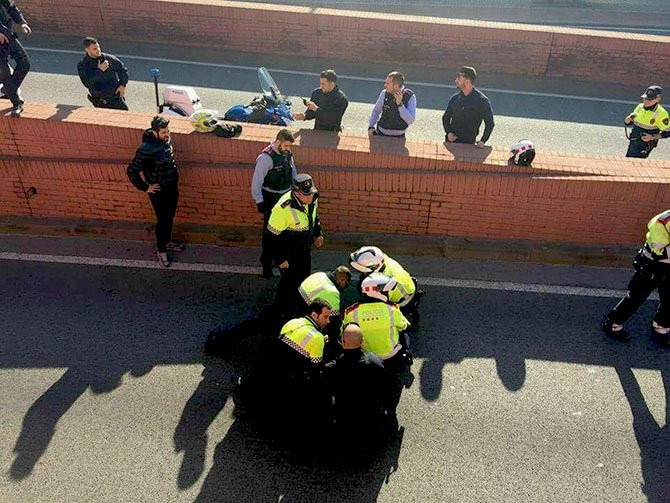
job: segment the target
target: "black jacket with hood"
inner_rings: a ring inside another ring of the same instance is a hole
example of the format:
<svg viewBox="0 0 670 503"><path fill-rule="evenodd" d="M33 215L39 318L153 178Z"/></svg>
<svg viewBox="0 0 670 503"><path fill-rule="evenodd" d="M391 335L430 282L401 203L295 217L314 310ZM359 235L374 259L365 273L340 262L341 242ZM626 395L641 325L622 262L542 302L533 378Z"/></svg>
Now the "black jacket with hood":
<svg viewBox="0 0 670 503"><path fill-rule="evenodd" d="M168 186L172 184L177 184L179 178L178 169L174 157L174 150L171 141L162 141L155 136L152 129L147 129L143 135L143 143L138 149L135 156L127 168L127 175L132 184L140 190L146 192L150 184L158 184L162 187ZM144 180L140 177L140 173L144 175Z"/></svg>

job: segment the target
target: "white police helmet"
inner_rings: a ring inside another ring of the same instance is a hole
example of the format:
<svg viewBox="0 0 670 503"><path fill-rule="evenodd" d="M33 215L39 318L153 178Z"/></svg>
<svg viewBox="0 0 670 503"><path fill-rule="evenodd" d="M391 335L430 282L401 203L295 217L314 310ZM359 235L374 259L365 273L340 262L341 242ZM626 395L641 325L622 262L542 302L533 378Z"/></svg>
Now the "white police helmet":
<svg viewBox="0 0 670 503"><path fill-rule="evenodd" d="M361 283L361 293L371 298L377 299L383 302L388 302L389 294L397 285L397 280L381 273L377 273L376 272L368 275Z"/></svg>
<svg viewBox="0 0 670 503"><path fill-rule="evenodd" d="M218 111L209 109L202 109L193 113L189 118L191 124L196 131L202 133L206 133L213 132L218 122Z"/></svg>
<svg viewBox="0 0 670 503"><path fill-rule="evenodd" d="M531 164L535 157L536 153L534 144L529 140L520 140L512 146L510 150L512 155L511 159L513 159L514 164L523 166L527 166Z"/></svg>
<svg viewBox="0 0 670 503"><path fill-rule="evenodd" d="M350 254L350 265L356 270L364 274L368 274L377 271L382 266L384 259L384 254L378 247L372 246L364 246Z"/></svg>

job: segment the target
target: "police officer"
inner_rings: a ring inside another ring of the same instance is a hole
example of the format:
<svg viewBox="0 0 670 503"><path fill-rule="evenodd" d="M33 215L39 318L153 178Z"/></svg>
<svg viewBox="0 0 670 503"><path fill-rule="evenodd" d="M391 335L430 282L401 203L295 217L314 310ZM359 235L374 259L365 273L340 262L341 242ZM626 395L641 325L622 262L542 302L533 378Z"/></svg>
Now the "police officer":
<svg viewBox="0 0 670 503"><path fill-rule="evenodd" d="M144 132L141 145L127 168L127 175L132 184L140 191L147 193L156 215L157 221L155 230L158 262L164 267L171 266L171 259L167 256L167 251L176 252L184 251L184 244L172 240L173 223L178 203L179 195L178 189L179 173L174 157L174 150L170 139L169 120L156 115L151 122L151 127Z"/></svg>
<svg viewBox="0 0 670 503"><path fill-rule="evenodd" d="M0 0L0 84L2 84L2 97L10 100L12 104L11 116L19 117L23 111L23 102L19 93L20 87L30 68L30 61L24 48L18 39L18 35L12 30L12 22L20 27L21 31L26 35L30 35L32 31L21 11L12 0ZM14 59L15 65L12 73L9 64L9 58Z"/></svg>
<svg viewBox="0 0 670 503"><path fill-rule="evenodd" d="M259 213L263 214L262 254L260 260L263 270L263 278L272 278L272 252L270 248L271 240L267 230L267 223L273 208L281 196L290 191L292 181L297 175L291 151L291 147L295 141L293 134L288 129L281 129L278 133L275 140L266 147L257 157L252 180L251 191L252 196L257 205Z"/></svg>
<svg viewBox="0 0 670 503"><path fill-rule="evenodd" d="M86 54L77 66L80 79L83 84L89 91L88 98L96 108L128 110L125 98L126 86L128 82L128 71L124 64L115 56L102 52L97 39L90 37L86 37L83 42Z"/></svg>
<svg viewBox="0 0 670 503"><path fill-rule="evenodd" d="M311 273L311 248L313 243L318 249L323 245L324 239L318 213L318 192L309 174L299 174L293 179L292 190L282 196L272 210L268 220L267 229L271 237L271 247L275 262L279 267L281 275L273 307L277 316L288 316L296 311L301 302L297 288Z"/></svg>
<svg viewBox="0 0 670 503"><path fill-rule="evenodd" d="M361 302L353 305L345 310L343 322L344 326L354 323L361 327L363 335L363 349L379 356L383 361L385 367L394 380L387 402L388 410L394 413L397 406L402 388L401 375L407 372L412 363L412 357L408 347L408 341L404 332L409 328L410 323L402 313L398 307L389 300L390 293L396 285L396 280L380 273L372 273L363 280L361 287L363 294Z"/></svg>
<svg viewBox="0 0 670 503"><path fill-rule="evenodd" d="M376 432L375 424L381 426L385 413L385 398L388 394L388 381L381 358L375 354L363 350L363 334L359 325L351 323L343 327L340 343L344 351L341 356L325 365L324 372L325 381L333 397L335 425L342 439L354 435L357 442L364 441ZM365 429L360 427L366 425Z"/></svg>
<svg viewBox="0 0 670 503"><path fill-rule="evenodd" d="M404 74L394 71L387 76L384 87L375 104L369 120L368 132L369 136L377 135L399 137L404 137L407 129L415 121L417 101L414 92L410 89L404 86Z"/></svg>
<svg viewBox="0 0 670 503"><path fill-rule="evenodd" d="M418 307L424 291L418 290L414 278L396 261L384 253L376 246L364 246L353 252L350 256L350 264L353 268L361 273L361 281L372 272L379 272L396 279L396 284L389 294L389 300L401 307L404 314L415 324L418 320Z"/></svg>
<svg viewBox="0 0 670 503"><path fill-rule="evenodd" d="M648 230L645 243L636 256L633 265L635 272L628 285L628 293L608 314L603 326L607 335L618 340L626 341L630 340L630 336L623 327L624 323L631 317L654 290L658 290L660 300L658 309L651 325L651 330L662 345L670 346L670 257L668 252L670 245L670 208L652 218L647 224Z"/></svg>
<svg viewBox="0 0 670 503"><path fill-rule="evenodd" d="M339 266L335 270L328 272L316 272L305 279L299 286L299 292L306 304L316 301L322 302L330 307L334 316L339 315L341 305L340 296L341 292L350 285L351 277L351 272L347 266Z"/></svg>
<svg viewBox="0 0 670 503"><path fill-rule="evenodd" d="M625 118L625 125L633 124L633 128L630 136L628 150L626 156L637 158L647 158L651 152L657 145L659 139L670 137L670 118L668 113L660 104L662 97L662 88L658 86L650 86L641 97L644 101L637 105L633 112Z"/></svg>

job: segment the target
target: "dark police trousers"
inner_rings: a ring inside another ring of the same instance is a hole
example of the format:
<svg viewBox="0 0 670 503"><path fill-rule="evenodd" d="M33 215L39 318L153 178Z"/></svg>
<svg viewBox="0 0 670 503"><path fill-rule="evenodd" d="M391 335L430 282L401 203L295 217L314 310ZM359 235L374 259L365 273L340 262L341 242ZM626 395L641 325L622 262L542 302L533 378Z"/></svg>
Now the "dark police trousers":
<svg viewBox="0 0 670 503"><path fill-rule="evenodd" d="M659 325L663 327L670 327L670 265L657 262L644 256L641 250L636 257L633 264L635 272L628 285L628 293L611 311L608 316L609 321L616 324L622 324L632 316L654 290L658 289L660 301L654 320Z"/></svg>
<svg viewBox="0 0 670 503"><path fill-rule="evenodd" d="M647 158L653 149L657 146L658 142L657 140L645 142L640 139L631 139L628 148L627 152L626 157L633 158Z"/></svg>
<svg viewBox="0 0 670 503"><path fill-rule="evenodd" d="M290 263L288 269L280 269L281 275L273 305L273 310L276 316L282 320L287 321L293 317L303 309L304 302L298 290L299 286L311 274L311 248L305 248L307 249L295 250L287 260Z"/></svg>
<svg viewBox="0 0 670 503"><path fill-rule="evenodd" d="M157 218L157 222L155 230L157 250L162 253L167 252L167 245L172 239L172 233L174 217L176 212L179 196L177 183L162 185L160 191L149 195L150 200Z"/></svg>
<svg viewBox="0 0 670 503"><path fill-rule="evenodd" d="M129 109L126 103L125 98L117 94L115 96L103 98L101 97L93 97L89 95L89 99L96 108L115 109L128 111Z"/></svg>
<svg viewBox="0 0 670 503"><path fill-rule="evenodd" d="M22 102L18 95L18 91L30 68L30 61L26 52L16 36L15 33L9 43L0 45L0 83L3 84L2 91L12 103L14 106ZM12 74L8 60L11 57L15 62L15 67Z"/></svg>
<svg viewBox="0 0 670 503"><path fill-rule="evenodd" d="M283 194L277 194L265 191L262 191L263 197L264 210L263 217L264 215L262 237L262 251L260 261L262 266L266 268L271 267L273 259L273 252L271 247L272 237L267 229L267 225L271 214L272 209Z"/></svg>

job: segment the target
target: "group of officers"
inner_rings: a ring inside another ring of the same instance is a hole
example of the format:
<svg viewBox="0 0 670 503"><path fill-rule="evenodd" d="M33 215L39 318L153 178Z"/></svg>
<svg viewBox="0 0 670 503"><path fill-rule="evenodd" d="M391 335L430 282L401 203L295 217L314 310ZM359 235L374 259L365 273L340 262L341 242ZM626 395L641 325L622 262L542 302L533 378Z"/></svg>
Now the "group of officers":
<svg viewBox="0 0 670 503"><path fill-rule="evenodd" d="M291 153L294 138L288 130L281 130L275 139L258 157L251 191L264 218L262 262L264 278L273 277L273 268L278 267L280 276L274 302L256 318L256 325L246 325L239 337L251 336L247 332L255 330L263 334L264 344L263 356L256 354L251 373L239 385L242 402L256 410L256 416L273 417L272 409L281 409L282 430L297 425L329 425L345 435L356 435L362 425L379 425L377 433L393 422L403 386L409 382L412 362L408 331L419 319L418 308L422 294L415 280L399 263L376 246L363 246L350 254L349 263L328 271L312 272L311 248L323 246L324 236L318 212L318 191L310 174L298 174ZM231 332L212 332L205 348L214 353L231 348ZM352 281L352 270L360 276L357 282Z"/></svg>

